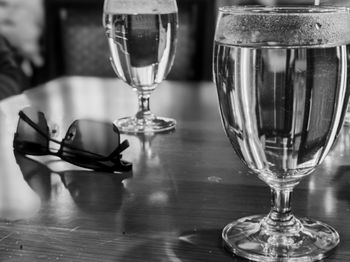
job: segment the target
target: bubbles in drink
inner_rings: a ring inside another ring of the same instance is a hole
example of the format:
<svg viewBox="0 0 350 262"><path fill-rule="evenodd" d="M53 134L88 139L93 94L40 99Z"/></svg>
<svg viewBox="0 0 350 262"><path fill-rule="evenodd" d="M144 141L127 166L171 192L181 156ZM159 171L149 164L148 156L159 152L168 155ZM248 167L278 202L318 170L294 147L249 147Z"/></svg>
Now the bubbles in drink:
<svg viewBox="0 0 350 262"><path fill-rule="evenodd" d="M106 0L104 6L104 12L111 14L164 14L173 13L177 12L176 2L172 0L110 0Z"/></svg>
<svg viewBox="0 0 350 262"><path fill-rule="evenodd" d="M229 7L231 8L222 9L215 40L223 44L253 46L265 45L274 46L308 46L311 42L317 46L336 46L350 42L350 18L348 9L335 9L328 7L317 7L309 9L289 9L289 13L281 15L269 11L270 9L260 10L253 7L248 10L251 15L247 15L247 9L243 13L239 7ZM316 39L316 41L310 41L310 39ZM282 12L284 8L278 9Z"/></svg>

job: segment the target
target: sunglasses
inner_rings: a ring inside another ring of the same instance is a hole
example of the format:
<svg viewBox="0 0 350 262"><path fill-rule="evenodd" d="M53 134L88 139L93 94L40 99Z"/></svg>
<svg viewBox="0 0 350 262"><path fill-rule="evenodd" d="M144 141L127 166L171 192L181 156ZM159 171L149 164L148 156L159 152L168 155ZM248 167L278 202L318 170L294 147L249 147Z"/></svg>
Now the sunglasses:
<svg viewBox="0 0 350 262"><path fill-rule="evenodd" d="M14 150L23 154L34 155L53 155L73 164L82 167L92 169L97 171L118 172L130 171L132 168L132 164L121 159L122 157L121 152L128 148L129 144L126 139L120 144L120 133L117 127L111 123L95 120L86 119L76 120L71 124L62 142L52 138L51 137L45 114L30 107L22 109L19 113L19 118L13 144ZM57 150L50 148L50 142L60 146Z"/></svg>

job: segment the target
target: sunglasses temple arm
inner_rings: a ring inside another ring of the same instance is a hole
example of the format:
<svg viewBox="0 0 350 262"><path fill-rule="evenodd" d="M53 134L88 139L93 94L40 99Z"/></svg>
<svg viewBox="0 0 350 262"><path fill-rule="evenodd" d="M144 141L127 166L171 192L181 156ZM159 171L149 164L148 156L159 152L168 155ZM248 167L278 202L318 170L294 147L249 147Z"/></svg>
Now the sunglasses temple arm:
<svg viewBox="0 0 350 262"><path fill-rule="evenodd" d="M19 115L20 117L33 128L40 134L45 137L49 139L50 141L60 144L60 142L54 139L53 139L41 130L40 129L28 116L21 111L20 110Z"/></svg>
<svg viewBox="0 0 350 262"><path fill-rule="evenodd" d="M129 140L125 140L119 145L118 149L119 153L120 153L129 147L130 145L128 141Z"/></svg>
<svg viewBox="0 0 350 262"><path fill-rule="evenodd" d="M129 147L129 143L128 140L124 140L107 158L110 159L112 159L116 157L117 155L119 158L120 153Z"/></svg>
<svg viewBox="0 0 350 262"><path fill-rule="evenodd" d="M21 111L20 110L19 115L26 123L27 123L32 127L40 134L47 138L51 141L58 144L63 144L60 141L53 139L41 130L40 129L28 116ZM127 148L129 147L129 143L128 140L124 140L107 158L108 159L114 158L117 154L118 155ZM96 154L95 154L89 151L79 149L66 144L65 145L66 147L79 151L81 151L92 154L98 156L100 155Z"/></svg>
<svg viewBox="0 0 350 262"><path fill-rule="evenodd" d="M21 111L20 110L19 115L20 117L33 128L40 134L45 137L49 139L50 141L61 145L63 143L59 141L52 138L41 130L40 129L26 114ZM92 155L101 156L85 150L82 150L78 148L76 148L64 143L64 141L63 140L64 145L69 148L75 150L92 154ZM58 155L55 153L53 153L49 152L53 155ZM125 149L126 148L122 149L125 150ZM112 155L114 153L113 151Z"/></svg>

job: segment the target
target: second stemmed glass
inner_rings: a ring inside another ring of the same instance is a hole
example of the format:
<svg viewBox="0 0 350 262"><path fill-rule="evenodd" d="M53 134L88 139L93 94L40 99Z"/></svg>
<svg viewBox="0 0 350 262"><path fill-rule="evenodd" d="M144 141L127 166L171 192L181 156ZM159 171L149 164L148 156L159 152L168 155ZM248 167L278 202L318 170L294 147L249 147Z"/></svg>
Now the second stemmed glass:
<svg viewBox="0 0 350 262"><path fill-rule="evenodd" d="M223 124L227 135L239 158L261 179L272 189L272 207L268 216L258 215L241 218L227 225L224 229L222 235L226 247L235 254L258 262L315 261L324 258L339 242L339 235L333 228L324 223L307 218L297 218L291 212L290 200L293 189L303 177L310 174L324 159L334 143L342 125L349 96L348 80L350 72L348 51L350 40L350 14L347 8L317 7L228 7L220 9L215 37L214 72Z"/></svg>
<svg viewBox="0 0 350 262"><path fill-rule="evenodd" d="M120 119L115 122L121 132L128 133L151 133L167 131L175 128L176 122L174 119L155 116L150 110L150 105L149 101L151 93L156 87L168 74L172 66L175 54L178 19L176 0L105 0L104 7L103 23L105 28L110 49L112 65L117 75L121 79L137 91L138 95L139 109L135 116Z"/></svg>

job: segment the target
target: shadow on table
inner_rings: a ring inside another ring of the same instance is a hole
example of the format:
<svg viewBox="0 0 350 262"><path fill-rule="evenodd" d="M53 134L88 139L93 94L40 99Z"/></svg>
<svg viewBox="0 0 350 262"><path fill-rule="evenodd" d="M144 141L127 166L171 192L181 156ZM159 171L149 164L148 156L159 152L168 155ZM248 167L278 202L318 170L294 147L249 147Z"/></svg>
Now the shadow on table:
<svg viewBox="0 0 350 262"><path fill-rule="evenodd" d="M124 186L122 182L123 180L132 176L132 172L118 173L110 173L81 170L70 170L59 172L53 171L47 166L37 161L15 152L15 158L22 172L24 178L29 185L39 196L44 201L49 201L51 198L53 183L53 178L54 174L59 175L63 184L68 190L72 198L79 208L89 211L115 211L119 210L122 203L125 190Z"/></svg>

